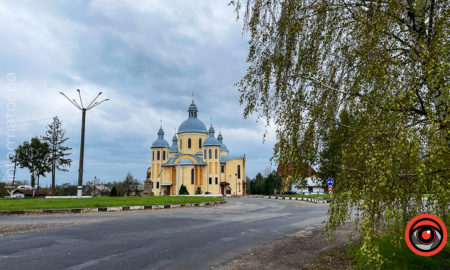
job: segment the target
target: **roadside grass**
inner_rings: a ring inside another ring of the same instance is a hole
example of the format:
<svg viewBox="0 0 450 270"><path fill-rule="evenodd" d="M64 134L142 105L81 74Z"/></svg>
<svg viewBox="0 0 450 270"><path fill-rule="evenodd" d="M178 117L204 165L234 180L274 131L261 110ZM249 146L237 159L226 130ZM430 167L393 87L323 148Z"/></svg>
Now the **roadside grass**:
<svg viewBox="0 0 450 270"><path fill-rule="evenodd" d="M274 196L283 197L294 197L311 198L320 198L318 197L325 199L330 199L330 195L328 194L316 194L310 195L292 194L283 194L281 195L276 195Z"/></svg>
<svg viewBox="0 0 450 270"><path fill-rule="evenodd" d="M369 265L359 254L360 244L355 244L348 249L348 256L352 259L356 261L355 269L400 269L398 270L432 269L436 270L443 269L449 269L450 265L450 247L449 243L436 255L429 257L423 257L415 254L407 247L405 242L403 240L400 248L394 246L391 241L391 237L388 235L384 235L379 238L378 242L378 246L383 259L383 264L379 265Z"/></svg>
<svg viewBox="0 0 450 270"><path fill-rule="evenodd" d="M56 209L79 208L108 207L121 206L153 205L174 204L196 203L218 201L223 201L223 197L211 197L189 196L141 196L137 197L134 196L130 197L104 197L82 198L66 198L56 199L10 198L0 198L0 210L21 210L44 209Z"/></svg>

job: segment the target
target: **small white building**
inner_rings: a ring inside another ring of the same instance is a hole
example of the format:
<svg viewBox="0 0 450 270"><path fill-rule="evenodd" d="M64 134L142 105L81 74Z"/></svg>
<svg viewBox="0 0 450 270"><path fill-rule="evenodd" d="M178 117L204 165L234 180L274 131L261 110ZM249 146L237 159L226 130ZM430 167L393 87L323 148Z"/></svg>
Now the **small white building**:
<svg viewBox="0 0 450 270"><path fill-rule="evenodd" d="M308 177L306 178L307 182L307 186L303 188L298 188L294 182L291 186L291 192L294 192L298 194L310 195L317 194L325 194L324 192L324 188L321 184L321 180L315 177Z"/></svg>

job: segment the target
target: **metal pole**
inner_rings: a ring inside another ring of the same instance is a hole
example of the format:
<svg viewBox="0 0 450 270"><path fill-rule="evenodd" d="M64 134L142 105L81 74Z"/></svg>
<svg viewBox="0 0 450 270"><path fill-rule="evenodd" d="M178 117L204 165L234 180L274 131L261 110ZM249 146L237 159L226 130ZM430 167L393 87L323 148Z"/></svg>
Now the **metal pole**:
<svg viewBox="0 0 450 270"><path fill-rule="evenodd" d="M15 178L16 174L17 160L15 156L14 157L14 166L13 179L12 184L15 188Z"/></svg>
<svg viewBox="0 0 450 270"><path fill-rule="evenodd" d="M237 179L238 181L237 177L237 173L235 174L236 180L236 188L235 192L236 198L238 196L237 193Z"/></svg>
<svg viewBox="0 0 450 270"><path fill-rule="evenodd" d="M60 94L62 95L78 109L82 110L82 120L81 137L80 154L79 169L78 182L77 193L77 197L80 198L82 197L83 172L84 152L85 127L85 125L86 111L87 111L99 105L104 102L109 100L110 99L105 99L99 102L96 102L97 98L103 93L99 92L98 94L91 102L87 107L84 107L83 104L81 97L80 91L78 88L77 90L80 100L80 104L78 104L73 98L72 100L63 93L61 91Z"/></svg>
<svg viewBox="0 0 450 270"><path fill-rule="evenodd" d="M83 173L84 154L84 150L85 130L85 124L86 112L86 108L83 108L82 111L82 118L81 137L80 154L79 169L78 182L77 197L81 198L82 194Z"/></svg>

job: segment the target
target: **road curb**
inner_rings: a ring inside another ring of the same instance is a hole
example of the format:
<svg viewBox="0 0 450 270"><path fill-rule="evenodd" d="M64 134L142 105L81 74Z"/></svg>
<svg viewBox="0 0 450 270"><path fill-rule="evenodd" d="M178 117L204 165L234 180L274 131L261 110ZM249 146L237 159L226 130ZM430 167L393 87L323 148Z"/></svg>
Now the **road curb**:
<svg viewBox="0 0 450 270"><path fill-rule="evenodd" d="M328 200L322 199L307 198L299 197L286 197L280 196L282 197L274 196L264 196L265 199L271 199L286 200L290 200L305 201L315 203L328 203Z"/></svg>
<svg viewBox="0 0 450 270"><path fill-rule="evenodd" d="M47 214L65 214L80 213L103 212L114 212L136 210L152 210L159 209L178 208L197 207L212 206L216 205L225 204L225 201L211 201L213 202L193 203L175 204L153 205L131 206L107 207L85 208L79 208L57 209L47 209L25 210L4 210L0 211L0 216L19 215Z"/></svg>

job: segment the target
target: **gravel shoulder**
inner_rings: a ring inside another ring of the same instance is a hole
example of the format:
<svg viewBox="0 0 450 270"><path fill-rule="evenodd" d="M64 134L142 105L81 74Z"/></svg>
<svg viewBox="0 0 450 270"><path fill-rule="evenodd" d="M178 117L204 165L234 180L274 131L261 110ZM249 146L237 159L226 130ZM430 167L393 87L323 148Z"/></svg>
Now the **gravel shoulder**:
<svg viewBox="0 0 450 270"><path fill-rule="evenodd" d="M322 228L319 226L312 226L301 230L294 234L288 235L261 246L257 247L225 264L214 269L222 270L239 270L244 269L248 270L275 269L279 270L296 269L347 269L352 263L344 260L335 261L337 253L342 252L350 242L350 236L355 240L354 229L354 223L349 222L335 232L333 240L327 241L324 235L321 234ZM333 257L327 257L327 253L332 253Z"/></svg>

